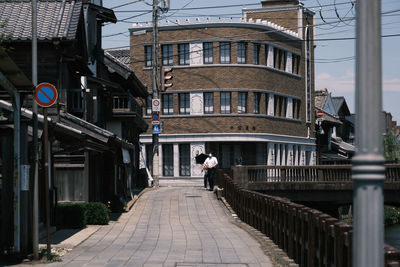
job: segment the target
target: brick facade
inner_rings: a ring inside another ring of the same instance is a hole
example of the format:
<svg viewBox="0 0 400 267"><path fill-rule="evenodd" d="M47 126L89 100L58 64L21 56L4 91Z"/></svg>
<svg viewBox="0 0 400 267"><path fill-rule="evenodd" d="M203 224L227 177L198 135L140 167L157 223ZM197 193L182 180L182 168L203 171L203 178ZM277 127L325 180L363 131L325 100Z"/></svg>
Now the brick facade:
<svg viewBox="0 0 400 267"><path fill-rule="evenodd" d="M216 146L216 136L225 135L230 138L237 134L245 134L250 137L263 135L265 139L265 151L259 151L260 155L266 155L278 146L267 146L268 140L277 140L276 144L288 141L284 138L292 138L293 145L298 146L299 158L296 164L300 164L301 153L307 154L305 150L314 152L314 124L312 120L314 116L310 114L311 121L306 123L307 101L306 86L306 44L304 26L313 24L312 13L299 5L295 5L296 1L283 1L282 10L279 9L278 1L274 1L273 11L268 11L268 5L263 2L263 8L250 10L244 16L248 19L237 22L204 22L161 25L159 29L160 55L159 61L162 65L162 45L172 45L173 57L173 86L160 93L160 99L165 94L173 94L174 113L166 115L161 112L160 117L164 124L162 136L169 140L167 136L192 136L185 139L185 143L193 143L190 138L199 135L209 134L209 139L202 138L199 153ZM131 66L140 80L147 85L151 94L152 85L152 67L145 65L145 46L152 44L152 27L137 25L131 28ZM204 42L211 42L213 46L213 64L203 64L203 51L190 51L191 63L187 65L179 65L179 44L189 44L189 47L202 47ZM309 98L311 110L313 110L314 72L313 57L313 42L310 42ZM191 114L179 114L179 93L190 93ZM220 64L220 50L221 42L228 42L230 46L230 63ZM213 114L203 113L204 104L203 93L213 92ZM221 92L230 92L230 113L221 114ZM247 93L246 113L238 113L239 93ZM244 64L238 63L238 43L245 43L246 57ZM254 48L256 44L260 47L258 55L259 64L254 64ZM259 112L254 111L256 93L259 98ZM151 129L142 138L143 143L148 143ZM241 142L248 139L233 139L232 142ZM256 161L266 164L268 159ZM228 159L227 155L216 155ZM146 121L151 124L150 115ZM281 142L275 136L282 136ZM298 24L298 15L302 18ZM234 151L239 155L245 153ZM310 37L313 34L310 26ZM289 160L281 160L283 164ZM220 141L219 146L225 146ZM175 161L179 155L174 155Z"/></svg>

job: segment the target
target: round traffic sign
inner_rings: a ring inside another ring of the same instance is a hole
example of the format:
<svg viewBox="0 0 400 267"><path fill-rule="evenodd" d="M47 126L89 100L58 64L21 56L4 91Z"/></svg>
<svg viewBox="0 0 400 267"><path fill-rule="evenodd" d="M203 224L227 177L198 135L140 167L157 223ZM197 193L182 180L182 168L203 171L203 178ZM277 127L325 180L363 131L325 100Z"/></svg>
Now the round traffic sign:
<svg viewBox="0 0 400 267"><path fill-rule="evenodd" d="M323 111L321 110L317 110L317 117L319 118L323 117Z"/></svg>
<svg viewBox="0 0 400 267"><path fill-rule="evenodd" d="M156 112L155 111L152 115L152 120L154 121L158 121L159 119L159 114Z"/></svg>
<svg viewBox="0 0 400 267"><path fill-rule="evenodd" d="M42 83L38 85L37 84L35 91L35 100L37 104L43 107L49 107L53 105L56 101L58 96L57 90L56 90L55 86L49 83Z"/></svg>

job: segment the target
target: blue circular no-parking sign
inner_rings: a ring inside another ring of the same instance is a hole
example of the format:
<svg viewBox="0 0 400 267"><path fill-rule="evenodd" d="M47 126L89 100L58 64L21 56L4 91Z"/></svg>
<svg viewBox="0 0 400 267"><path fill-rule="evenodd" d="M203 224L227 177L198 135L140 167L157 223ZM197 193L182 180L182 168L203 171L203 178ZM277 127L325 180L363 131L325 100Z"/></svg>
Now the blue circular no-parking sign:
<svg viewBox="0 0 400 267"><path fill-rule="evenodd" d="M43 107L49 107L53 105L56 101L58 96L57 90L56 90L55 86L49 83L42 83L38 85L37 84L35 91L35 100L37 104Z"/></svg>

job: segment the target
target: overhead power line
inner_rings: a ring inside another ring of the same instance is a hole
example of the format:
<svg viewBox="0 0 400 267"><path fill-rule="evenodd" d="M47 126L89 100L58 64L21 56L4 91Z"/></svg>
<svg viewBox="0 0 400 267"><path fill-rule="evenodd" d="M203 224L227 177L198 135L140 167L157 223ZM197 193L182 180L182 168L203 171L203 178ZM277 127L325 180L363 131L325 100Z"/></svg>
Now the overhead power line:
<svg viewBox="0 0 400 267"><path fill-rule="evenodd" d="M112 7L109 9L114 9L129 5L140 2L144 1L142 0L138 0L130 2L127 3Z"/></svg>

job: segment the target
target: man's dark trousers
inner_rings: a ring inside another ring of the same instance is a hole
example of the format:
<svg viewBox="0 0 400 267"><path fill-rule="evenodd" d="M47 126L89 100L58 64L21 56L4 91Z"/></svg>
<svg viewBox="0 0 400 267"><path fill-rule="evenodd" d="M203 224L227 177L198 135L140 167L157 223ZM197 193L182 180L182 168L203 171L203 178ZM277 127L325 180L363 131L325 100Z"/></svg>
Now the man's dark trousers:
<svg viewBox="0 0 400 267"><path fill-rule="evenodd" d="M207 188L208 176L208 174L207 169L204 174L204 188Z"/></svg>
<svg viewBox="0 0 400 267"><path fill-rule="evenodd" d="M210 190L213 190L214 189L215 181L216 172L216 168L212 168L208 169L208 181L210 188Z"/></svg>

